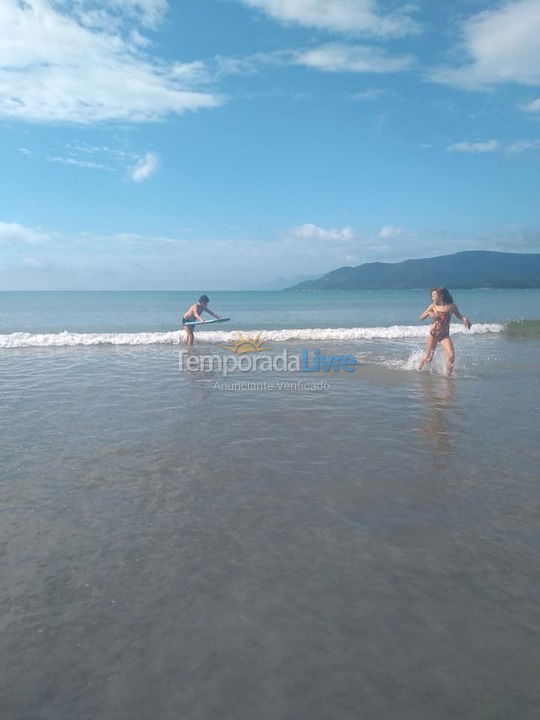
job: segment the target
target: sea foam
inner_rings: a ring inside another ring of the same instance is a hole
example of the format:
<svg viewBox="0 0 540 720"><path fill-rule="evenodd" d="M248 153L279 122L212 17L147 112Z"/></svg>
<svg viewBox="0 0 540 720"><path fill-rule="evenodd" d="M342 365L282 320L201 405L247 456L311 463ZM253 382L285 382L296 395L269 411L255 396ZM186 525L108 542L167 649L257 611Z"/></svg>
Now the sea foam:
<svg viewBox="0 0 540 720"><path fill-rule="evenodd" d="M123 346L173 345L183 342L183 331L123 333L80 333L64 331L59 333L39 333L17 332L0 335L0 348L47 347L93 346L106 345ZM337 341L388 340L426 337L429 329L427 326L410 325L396 325L388 327L323 328L307 328L272 330L261 330L261 339L270 342L305 341ZM254 338L260 331L254 330L228 331L205 331L196 333L197 341L212 344L227 343L237 340L240 332L244 337ZM476 335L499 333L505 329L505 325L494 323L481 323L473 325L469 332L461 325L451 325L451 332Z"/></svg>

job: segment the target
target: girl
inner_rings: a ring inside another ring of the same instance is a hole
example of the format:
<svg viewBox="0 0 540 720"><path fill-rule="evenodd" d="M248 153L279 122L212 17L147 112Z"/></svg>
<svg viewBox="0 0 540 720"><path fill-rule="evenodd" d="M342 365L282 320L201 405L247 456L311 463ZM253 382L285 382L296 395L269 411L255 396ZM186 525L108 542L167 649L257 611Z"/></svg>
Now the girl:
<svg viewBox="0 0 540 720"><path fill-rule="evenodd" d="M433 322L426 342L424 355L418 369L422 369L432 358L438 342L446 355L447 361L446 374L451 375L454 362L454 349L449 334L450 321L453 313L457 319L462 321L466 328L470 330L471 324L467 317L461 314L456 306L450 293L446 288L438 287L431 289L431 296L432 302L420 316L421 321L430 316Z"/></svg>

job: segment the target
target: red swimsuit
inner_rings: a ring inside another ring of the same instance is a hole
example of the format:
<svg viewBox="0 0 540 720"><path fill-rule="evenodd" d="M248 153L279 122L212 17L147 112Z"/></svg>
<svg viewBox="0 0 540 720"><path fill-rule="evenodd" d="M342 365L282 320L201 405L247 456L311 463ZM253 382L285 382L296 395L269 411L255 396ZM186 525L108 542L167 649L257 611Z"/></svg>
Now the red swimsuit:
<svg viewBox="0 0 540 720"><path fill-rule="evenodd" d="M430 330L431 336L438 342L449 337L449 327L452 313L448 311L437 311L437 312Z"/></svg>

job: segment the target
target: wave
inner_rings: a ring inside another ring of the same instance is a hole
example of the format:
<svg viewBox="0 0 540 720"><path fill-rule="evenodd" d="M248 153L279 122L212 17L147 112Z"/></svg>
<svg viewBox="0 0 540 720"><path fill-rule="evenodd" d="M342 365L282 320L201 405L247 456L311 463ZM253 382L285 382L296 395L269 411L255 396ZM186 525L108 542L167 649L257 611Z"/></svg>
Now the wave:
<svg viewBox="0 0 540 720"><path fill-rule="evenodd" d="M505 335L512 338L521 339L536 338L540 337L540 320L522 320L520 321L511 321L504 326Z"/></svg>
<svg viewBox="0 0 540 720"><path fill-rule="evenodd" d="M79 333L64 331L59 333L38 333L18 332L0 335L0 348L49 347L97 346L139 346L177 344L182 343L182 331L125 333ZM388 327L324 328L310 328L267 330L261 331L261 339L269 342L304 341L353 341L362 340L424 338L429 330L427 326L415 326L396 325ZM238 339L238 333L250 338L255 337L259 331L205 331L196 334L198 342L214 344L231 342ZM484 335L502 332L514 323L507 325L492 323L473 324L470 332L460 325L451 326L452 333L464 333L476 335Z"/></svg>

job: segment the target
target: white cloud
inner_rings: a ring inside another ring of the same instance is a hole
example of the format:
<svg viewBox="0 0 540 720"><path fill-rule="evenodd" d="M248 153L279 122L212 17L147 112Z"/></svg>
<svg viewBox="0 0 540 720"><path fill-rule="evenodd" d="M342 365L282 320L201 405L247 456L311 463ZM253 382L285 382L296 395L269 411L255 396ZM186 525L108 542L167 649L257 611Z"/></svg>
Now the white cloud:
<svg viewBox="0 0 540 720"><path fill-rule="evenodd" d="M414 59L409 55L391 56L383 49L371 46L330 43L309 50L298 52L296 56L296 63L328 72L339 72L344 71L370 73L387 73L403 71L409 69L414 63Z"/></svg>
<svg viewBox="0 0 540 720"><path fill-rule="evenodd" d="M507 146L506 150L510 153L518 153L523 152L527 150L532 150L540 148L540 140L529 140L523 139L515 141Z"/></svg>
<svg viewBox="0 0 540 720"><path fill-rule="evenodd" d="M380 228L378 233L378 237L382 239L393 239L401 237L404 235L405 231L403 228L397 226L389 225L385 225Z"/></svg>
<svg viewBox="0 0 540 720"><path fill-rule="evenodd" d="M522 109L527 112L533 112L531 113L540 112L540 98L538 98L522 106Z"/></svg>
<svg viewBox="0 0 540 720"><path fill-rule="evenodd" d="M214 79L209 71L208 64L202 61L194 61L187 63L176 63L171 66L171 74L178 80L191 86L209 83Z"/></svg>
<svg viewBox="0 0 540 720"><path fill-rule="evenodd" d="M6 243L10 243L28 245L37 245L45 242L51 238L51 235L40 230L28 227L17 223L0 221L0 244Z"/></svg>
<svg viewBox="0 0 540 720"><path fill-rule="evenodd" d="M359 91L348 95L348 98L352 100L364 102L368 102L377 100L386 95L390 94L390 91L386 89L367 89L369 90Z"/></svg>
<svg viewBox="0 0 540 720"><path fill-rule="evenodd" d="M253 74L266 67L289 65L294 59L294 52L287 50L280 50L267 53L263 52L259 52L243 57L231 57L217 55L214 60L215 64L215 77L220 77L226 75L248 75Z"/></svg>
<svg viewBox="0 0 540 720"><path fill-rule="evenodd" d="M38 149L31 151L26 148L20 148L20 152L30 158L43 160L64 165L117 173L127 174L134 182L139 182L148 178L157 171L159 163L157 154L150 152L144 154L108 146L90 145L86 143L68 143L59 148L49 149L45 152Z"/></svg>
<svg viewBox="0 0 540 720"><path fill-rule="evenodd" d="M348 241L354 238L354 232L350 227L338 228L331 228L327 229L308 223L292 228L289 234L293 238L305 240L322 240L326 241L330 240L335 241L344 240Z"/></svg>
<svg viewBox="0 0 540 720"><path fill-rule="evenodd" d="M215 83L225 76L236 75L253 75L268 68L285 67L293 65L300 65L328 72L391 73L410 69L417 60L411 55L392 55L382 48L370 45L363 45L348 43L327 43L315 47L293 50L280 50L267 53L261 52L241 57L222 56L218 55L209 60L173 65L172 72L178 77L189 81L191 85L201 85L207 83ZM351 100L371 100L393 92L385 89L375 89L349 95Z"/></svg>
<svg viewBox="0 0 540 720"><path fill-rule="evenodd" d="M406 4L390 13L380 14L378 0L239 0L245 5L262 11L271 17L284 23L292 23L307 27L348 34L361 33L377 36L395 36L399 37L417 33L420 27L411 17L417 6L410 4Z"/></svg>
<svg viewBox="0 0 540 720"><path fill-rule="evenodd" d="M69 153L80 154L84 156L95 156L97 155L104 156L119 162L123 161L132 160L137 157L133 152L128 151L104 145L92 145L82 142L73 142L65 144L65 148Z"/></svg>
<svg viewBox="0 0 540 720"><path fill-rule="evenodd" d="M93 0L48 0L48 4L56 6L62 11L70 11L87 27L93 28L104 27L119 27L127 21L135 21L148 28L154 28L160 23L168 8L167 0L103 0L97 3Z"/></svg>
<svg viewBox="0 0 540 720"><path fill-rule="evenodd" d="M524 152L524 151L538 149L540 146L540 140L521 139L507 143L502 143L495 139L481 142L460 141L446 147L448 152L456 152L476 154L488 153L498 151L503 151L512 154Z"/></svg>
<svg viewBox="0 0 540 720"><path fill-rule="evenodd" d="M158 157L155 153L149 152L139 159L135 166L129 171L129 176L133 181L138 183L148 179L157 171L159 163Z"/></svg>
<svg viewBox="0 0 540 720"><path fill-rule="evenodd" d="M465 141L457 142L447 147L448 152L478 153L482 153L493 152L499 148L499 142L494 139L483 142L473 142Z"/></svg>
<svg viewBox="0 0 540 720"><path fill-rule="evenodd" d="M540 85L540 0L517 0L492 9L481 12L468 19L462 26L459 53L467 57L468 62L459 66L438 68L430 73L429 78L436 82L468 89L476 89L499 83L514 82L527 85Z"/></svg>
<svg viewBox="0 0 540 720"><path fill-rule="evenodd" d="M161 20L167 9L167 0L108 0L108 4L115 9L131 13L140 18L144 25L151 27L155 27Z"/></svg>
<svg viewBox="0 0 540 720"><path fill-rule="evenodd" d="M73 3L66 0L28 0L24 4L14 0L0 0L0 26L2 30L2 42L0 46L0 116L43 122L67 122L86 124L108 121L148 122L160 119L169 114L217 106L223 101L218 95L192 90L193 77L180 74L178 64L172 67L159 60L154 60L142 49L149 43L138 30L156 25L166 7L165 0L103 0Z"/></svg>
<svg viewBox="0 0 540 720"><path fill-rule="evenodd" d="M47 159L50 162L76 166L85 168L101 170L110 170L110 168L100 163L92 162L94 161L82 160L73 157L53 156L48 156Z"/></svg>

